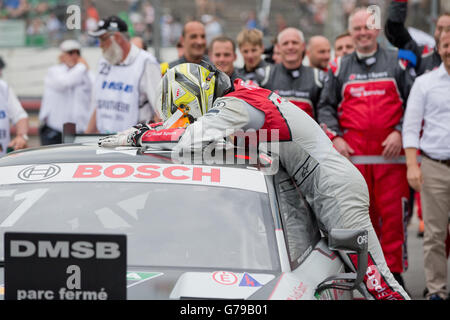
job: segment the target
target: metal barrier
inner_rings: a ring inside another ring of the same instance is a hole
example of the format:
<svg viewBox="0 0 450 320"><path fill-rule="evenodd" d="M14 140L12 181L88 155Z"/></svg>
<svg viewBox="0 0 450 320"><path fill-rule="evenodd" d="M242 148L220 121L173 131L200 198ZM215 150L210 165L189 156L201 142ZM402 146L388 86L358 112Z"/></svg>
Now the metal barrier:
<svg viewBox="0 0 450 320"><path fill-rule="evenodd" d="M382 156L352 156L351 155L350 160L353 164L406 164L406 158L405 156L401 156L391 159L386 159ZM422 156L417 156L417 162L420 163L421 161Z"/></svg>

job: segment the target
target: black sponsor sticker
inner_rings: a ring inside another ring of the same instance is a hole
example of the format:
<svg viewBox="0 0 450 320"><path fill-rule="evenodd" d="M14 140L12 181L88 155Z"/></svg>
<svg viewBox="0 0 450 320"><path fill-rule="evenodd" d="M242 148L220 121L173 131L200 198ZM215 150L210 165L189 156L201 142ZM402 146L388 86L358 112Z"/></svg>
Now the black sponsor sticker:
<svg viewBox="0 0 450 320"><path fill-rule="evenodd" d="M126 299L126 235L88 234L29 233L28 233L6 232L4 236L5 268L5 300L119 300Z"/></svg>

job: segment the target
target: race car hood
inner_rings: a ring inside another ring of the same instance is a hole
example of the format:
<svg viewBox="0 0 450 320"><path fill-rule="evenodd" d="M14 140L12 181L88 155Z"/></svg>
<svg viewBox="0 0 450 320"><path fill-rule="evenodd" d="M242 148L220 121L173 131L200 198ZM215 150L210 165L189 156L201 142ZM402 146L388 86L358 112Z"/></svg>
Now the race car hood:
<svg viewBox="0 0 450 320"><path fill-rule="evenodd" d="M245 272L215 271L207 272L203 271L171 270L156 269L151 271L133 270L130 269L127 274L127 298L132 300L151 299L247 299L265 285L275 278L276 274Z"/></svg>
<svg viewBox="0 0 450 320"><path fill-rule="evenodd" d="M193 271L170 268L131 268L127 270L127 299L132 300L151 300L184 299L233 299L235 300L246 299L262 288L277 276L276 274L266 273L241 272L219 271ZM4 299L5 290L4 283L4 274L2 270L0 273L0 300Z"/></svg>

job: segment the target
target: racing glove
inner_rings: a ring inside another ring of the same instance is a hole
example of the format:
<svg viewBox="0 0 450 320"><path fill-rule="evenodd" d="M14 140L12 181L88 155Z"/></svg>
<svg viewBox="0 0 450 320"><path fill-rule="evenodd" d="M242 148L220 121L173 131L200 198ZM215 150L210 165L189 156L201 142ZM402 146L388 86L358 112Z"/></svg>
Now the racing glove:
<svg viewBox="0 0 450 320"><path fill-rule="evenodd" d="M139 142L140 138L146 131L151 130L156 130L163 123L158 123L149 125L143 124L138 124L130 128L117 134L104 137L100 138L97 144L102 147L110 147L129 146L133 146L137 147L141 145Z"/></svg>

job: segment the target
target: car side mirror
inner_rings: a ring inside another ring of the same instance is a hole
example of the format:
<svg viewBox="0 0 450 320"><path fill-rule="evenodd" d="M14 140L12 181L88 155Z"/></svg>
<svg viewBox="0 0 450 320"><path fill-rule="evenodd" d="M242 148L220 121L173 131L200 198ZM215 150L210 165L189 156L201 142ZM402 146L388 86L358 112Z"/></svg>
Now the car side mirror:
<svg viewBox="0 0 450 320"><path fill-rule="evenodd" d="M367 270L368 262L368 233L366 230L344 229L332 229L329 234L328 241L329 248L332 250L339 250L352 251L357 253L357 268L356 273L342 273L328 277L317 286L315 294L320 294L323 290L331 288L343 290L353 290L355 289L359 291L364 295L361 290L360 285L362 283Z"/></svg>

